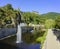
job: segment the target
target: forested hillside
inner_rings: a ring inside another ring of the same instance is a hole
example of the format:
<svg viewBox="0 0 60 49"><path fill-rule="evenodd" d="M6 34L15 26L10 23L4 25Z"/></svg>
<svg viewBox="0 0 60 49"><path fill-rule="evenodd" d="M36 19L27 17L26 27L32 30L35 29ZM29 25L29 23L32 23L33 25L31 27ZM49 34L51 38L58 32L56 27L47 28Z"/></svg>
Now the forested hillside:
<svg viewBox="0 0 60 49"><path fill-rule="evenodd" d="M60 13L53 12L49 12L45 14L40 14L36 11L29 12L25 12L21 11L18 7L18 9L14 9L11 4L7 4L7 5L0 7L0 28L7 27L15 27L17 22L16 19L19 13L21 14L22 22L24 22L28 24L30 23L35 24L45 24L46 20L51 19L55 21L56 22L56 26L59 26L60 28L60 20L59 16L60 18Z"/></svg>
<svg viewBox="0 0 60 49"><path fill-rule="evenodd" d="M55 19L59 14L60 16L60 13L54 12L50 12L43 14L40 16L47 17L49 19Z"/></svg>

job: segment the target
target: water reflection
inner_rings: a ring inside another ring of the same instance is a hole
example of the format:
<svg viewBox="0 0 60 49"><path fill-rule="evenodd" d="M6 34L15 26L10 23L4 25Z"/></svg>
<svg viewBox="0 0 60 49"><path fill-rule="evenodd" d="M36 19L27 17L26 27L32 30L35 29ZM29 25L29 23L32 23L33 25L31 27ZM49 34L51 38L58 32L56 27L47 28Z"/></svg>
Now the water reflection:
<svg viewBox="0 0 60 49"><path fill-rule="evenodd" d="M17 43L19 44L15 43L16 39L16 36L14 36L9 38L8 38L0 41L0 49L40 49L40 43L34 43L36 44L29 43L29 44L24 42L22 43Z"/></svg>
<svg viewBox="0 0 60 49"><path fill-rule="evenodd" d="M0 49L40 49L40 44L39 43L35 44L29 44L23 43L21 46L20 44L16 45L16 46L5 43L0 41Z"/></svg>

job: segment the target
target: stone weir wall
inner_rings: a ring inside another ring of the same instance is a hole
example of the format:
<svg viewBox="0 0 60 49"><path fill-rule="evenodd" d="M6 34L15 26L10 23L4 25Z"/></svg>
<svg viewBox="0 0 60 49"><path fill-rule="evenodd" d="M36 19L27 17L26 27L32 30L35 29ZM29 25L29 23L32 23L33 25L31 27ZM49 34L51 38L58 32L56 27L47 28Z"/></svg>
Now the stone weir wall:
<svg viewBox="0 0 60 49"><path fill-rule="evenodd" d="M17 32L16 28L4 28L0 29L0 39L4 38L5 37L16 34ZM24 33L29 32L33 30L33 27L22 27L22 33Z"/></svg>
<svg viewBox="0 0 60 49"><path fill-rule="evenodd" d="M0 29L0 39L11 35L16 34L16 28L4 28Z"/></svg>

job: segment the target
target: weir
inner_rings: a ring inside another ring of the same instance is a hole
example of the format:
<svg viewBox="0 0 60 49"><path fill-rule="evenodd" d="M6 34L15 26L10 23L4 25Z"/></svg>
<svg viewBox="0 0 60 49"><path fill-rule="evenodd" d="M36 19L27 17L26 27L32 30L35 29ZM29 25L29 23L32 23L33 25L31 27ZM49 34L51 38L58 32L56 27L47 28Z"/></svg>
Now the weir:
<svg viewBox="0 0 60 49"><path fill-rule="evenodd" d="M22 41L22 40L21 37L22 39L21 34L22 34L21 29L21 24L20 26L21 22L21 16L20 12L18 12L17 17L17 35L16 33L17 38L16 43L21 43Z"/></svg>

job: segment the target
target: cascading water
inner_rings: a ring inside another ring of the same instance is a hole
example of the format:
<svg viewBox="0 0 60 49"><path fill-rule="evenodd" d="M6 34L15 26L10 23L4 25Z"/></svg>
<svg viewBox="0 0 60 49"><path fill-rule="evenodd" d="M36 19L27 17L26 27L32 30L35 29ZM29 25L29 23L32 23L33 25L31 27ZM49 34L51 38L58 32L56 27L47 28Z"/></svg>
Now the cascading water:
<svg viewBox="0 0 60 49"><path fill-rule="evenodd" d="M17 18L16 16L17 26L17 39L16 43L21 43L22 42L21 37L22 33L21 26L22 19L21 21L21 16L20 9L17 15L16 13Z"/></svg>
<svg viewBox="0 0 60 49"><path fill-rule="evenodd" d="M21 25L19 23L17 30L17 39L16 43L21 43L22 42L21 37L22 32L21 31Z"/></svg>

